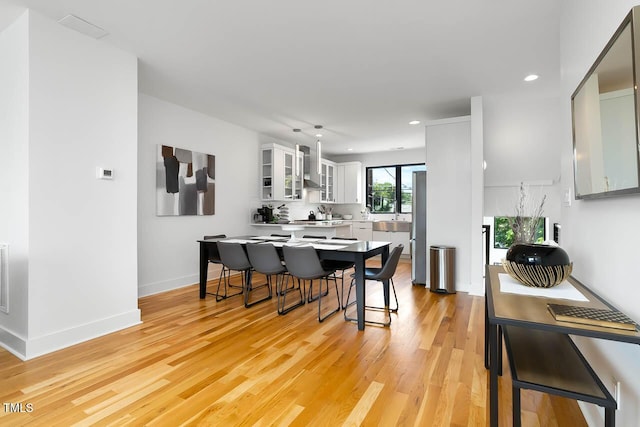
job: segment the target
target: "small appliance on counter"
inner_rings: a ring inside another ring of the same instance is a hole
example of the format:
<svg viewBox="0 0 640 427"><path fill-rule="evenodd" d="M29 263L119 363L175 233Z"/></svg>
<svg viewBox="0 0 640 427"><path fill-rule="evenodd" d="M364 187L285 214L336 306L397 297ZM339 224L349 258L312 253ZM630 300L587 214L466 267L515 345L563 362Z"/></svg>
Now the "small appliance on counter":
<svg viewBox="0 0 640 427"><path fill-rule="evenodd" d="M289 222L289 214L288 207L284 204L283 204L277 208L278 210L278 221L276 221L280 224L288 224Z"/></svg>
<svg viewBox="0 0 640 427"><path fill-rule="evenodd" d="M263 205L262 207L257 209L257 215L254 215L254 220L255 222L264 223L271 223L273 220L273 208Z"/></svg>

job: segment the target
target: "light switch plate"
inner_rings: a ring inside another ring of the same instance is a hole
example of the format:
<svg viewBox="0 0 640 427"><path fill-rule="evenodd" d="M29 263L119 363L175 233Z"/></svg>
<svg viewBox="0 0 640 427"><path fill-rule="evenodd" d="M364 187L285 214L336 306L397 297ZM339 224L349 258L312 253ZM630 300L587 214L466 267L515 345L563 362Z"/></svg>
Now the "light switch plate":
<svg viewBox="0 0 640 427"><path fill-rule="evenodd" d="M572 189L568 188L564 191L563 200L563 206L570 207L572 198L571 190Z"/></svg>
<svg viewBox="0 0 640 427"><path fill-rule="evenodd" d="M97 179L109 180L113 179L113 170L111 169L107 169L98 167L96 170L97 175Z"/></svg>

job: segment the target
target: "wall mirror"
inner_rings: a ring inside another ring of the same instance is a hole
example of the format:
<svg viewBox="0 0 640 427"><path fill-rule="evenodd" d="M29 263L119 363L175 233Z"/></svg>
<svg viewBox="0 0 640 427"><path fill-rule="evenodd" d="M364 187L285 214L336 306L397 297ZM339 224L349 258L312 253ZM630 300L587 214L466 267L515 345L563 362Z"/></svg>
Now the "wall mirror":
<svg viewBox="0 0 640 427"><path fill-rule="evenodd" d="M636 51L640 37L634 15L640 13L640 8L636 7L629 13L572 96L572 106L575 197L581 199L605 197L640 192L638 128L638 106L636 70Z"/></svg>

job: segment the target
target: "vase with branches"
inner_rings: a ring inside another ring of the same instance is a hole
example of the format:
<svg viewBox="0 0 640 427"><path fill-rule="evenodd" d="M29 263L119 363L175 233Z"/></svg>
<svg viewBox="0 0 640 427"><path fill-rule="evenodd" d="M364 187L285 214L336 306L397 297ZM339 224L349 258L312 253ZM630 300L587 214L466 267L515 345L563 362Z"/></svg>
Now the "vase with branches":
<svg viewBox="0 0 640 427"><path fill-rule="evenodd" d="M540 220L543 218L544 206L546 199L546 195L543 195L539 201L531 197L526 186L521 181L520 185L518 202L515 209L515 215L510 218L510 225L514 235L514 243L534 243L536 240L536 233Z"/></svg>

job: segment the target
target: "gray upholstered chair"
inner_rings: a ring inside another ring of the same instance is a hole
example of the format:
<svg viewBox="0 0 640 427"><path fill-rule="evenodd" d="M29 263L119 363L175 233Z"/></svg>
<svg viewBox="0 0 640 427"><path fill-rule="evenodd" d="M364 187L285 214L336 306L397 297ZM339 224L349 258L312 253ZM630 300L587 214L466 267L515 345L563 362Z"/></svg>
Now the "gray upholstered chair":
<svg viewBox="0 0 640 427"><path fill-rule="evenodd" d="M244 305L248 308L258 303L272 298L272 291L269 282L255 288L252 283L252 276L253 268L242 245L238 243L224 242L218 242L218 248L222 263L230 270L242 272L242 282L244 297ZM268 286L267 295L254 301L250 301L251 293L256 289ZM225 293L227 284L228 280L225 280Z"/></svg>
<svg viewBox="0 0 640 427"><path fill-rule="evenodd" d="M286 267L283 263L274 245L269 243L261 243L257 244L248 244L246 247L248 258L255 271L265 275L269 286L273 287L272 279L275 275L276 294L278 303L277 308L278 314L285 314L301 305L305 304L304 296L299 281L297 287L295 286L296 280L291 280L293 286L289 286L289 275ZM298 293L299 297L294 304L287 306L286 296L290 293Z"/></svg>
<svg viewBox="0 0 640 427"><path fill-rule="evenodd" d="M398 301L393 279L404 245L400 244L394 248L383 266L375 268L366 268L364 273L365 283L369 280L381 282L385 280L389 280L395 301L395 308L376 306L365 305L365 309L381 311L397 312L399 307ZM345 306L344 316L345 320L352 321L357 321L357 318L352 318L347 315L348 307L355 304L357 300L349 301L351 292L355 285L355 278L353 278L350 285ZM384 326L389 326L391 322L391 315L388 322L369 321L365 320L365 322Z"/></svg>
<svg viewBox="0 0 640 427"><path fill-rule="evenodd" d="M216 292L207 292L216 297L216 301L220 301L229 297L240 295L242 292L242 287L230 284L228 279L229 271L224 265L221 260L217 244L215 245L208 245L208 262L220 266L220 273ZM223 239L227 237L225 234L218 234L216 235L205 235L202 240L219 239ZM239 288L238 292L232 294L228 294L227 289L227 284L229 288ZM221 283L224 283L224 293L220 294Z"/></svg>
<svg viewBox="0 0 640 427"><path fill-rule="evenodd" d="M321 322L341 309L340 297L335 276L335 270L327 269L323 267L316 251L312 246L289 246L285 245L283 248L284 259L290 274L299 280L310 280L310 285L309 290L311 291L314 280L319 280L318 296L313 299L318 299L318 321ZM326 295L328 298L329 288L329 280L333 280L335 287L337 303L337 308L322 316L322 297ZM326 292L323 291L322 286L323 281L326 285Z"/></svg>

